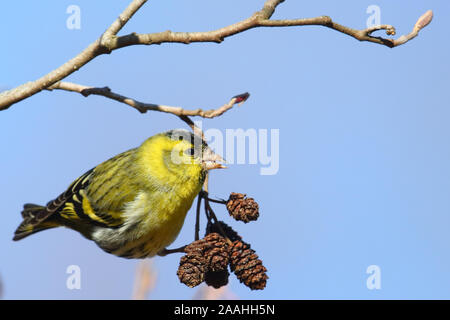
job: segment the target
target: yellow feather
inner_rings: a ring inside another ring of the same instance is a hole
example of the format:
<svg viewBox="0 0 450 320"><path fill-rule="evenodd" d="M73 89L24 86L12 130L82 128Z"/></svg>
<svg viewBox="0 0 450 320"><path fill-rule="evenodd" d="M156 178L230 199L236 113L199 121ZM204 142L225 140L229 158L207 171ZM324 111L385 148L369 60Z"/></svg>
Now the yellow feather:
<svg viewBox="0 0 450 320"><path fill-rule="evenodd" d="M81 190L80 193L83 197L82 204L83 212L91 219L98 222L108 225L108 222L101 218L102 217L97 216L95 212L92 208L89 200L85 195L85 194L84 190Z"/></svg>
<svg viewBox="0 0 450 320"><path fill-rule="evenodd" d="M102 163L73 182L67 191L51 203L52 210L63 219L48 219L48 223L58 223L74 229L95 242L106 251L121 256L132 258L142 258L155 255L175 240L184 222L186 215L202 186L205 174L198 156L193 157L194 153L185 153L194 147L189 141L176 139L169 132L156 135L148 139L139 147L120 154ZM177 156L181 162L174 161L173 156Z"/></svg>

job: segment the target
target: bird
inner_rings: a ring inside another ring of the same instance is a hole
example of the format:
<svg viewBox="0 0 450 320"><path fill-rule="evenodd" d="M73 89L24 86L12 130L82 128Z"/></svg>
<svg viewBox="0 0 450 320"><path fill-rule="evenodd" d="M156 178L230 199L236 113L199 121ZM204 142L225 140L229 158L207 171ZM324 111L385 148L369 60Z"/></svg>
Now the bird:
<svg viewBox="0 0 450 320"><path fill-rule="evenodd" d="M225 168L223 158L214 152L201 137L183 129L176 129L157 134L147 139L138 147L119 154L89 170L77 179L60 195L45 206L33 204L24 204L22 213L23 220L15 232L12 240L17 241L41 231L58 227L66 227L76 231L86 238L95 242L103 250L118 257L140 259L151 257L162 253L177 237L184 223L185 218L195 198L201 190L208 171L212 169Z"/></svg>

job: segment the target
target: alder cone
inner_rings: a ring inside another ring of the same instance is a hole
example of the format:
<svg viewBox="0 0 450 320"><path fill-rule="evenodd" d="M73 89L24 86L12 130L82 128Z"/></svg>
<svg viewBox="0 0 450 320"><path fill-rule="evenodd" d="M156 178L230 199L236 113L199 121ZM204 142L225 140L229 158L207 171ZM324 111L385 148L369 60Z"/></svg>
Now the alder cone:
<svg viewBox="0 0 450 320"><path fill-rule="evenodd" d="M214 272L212 271L208 271L205 275L205 283L209 286L211 286L217 289L228 284L229 274L228 269L224 269L224 270Z"/></svg>
<svg viewBox="0 0 450 320"><path fill-rule="evenodd" d="M242 238L234 229L224 222L222 221L218 221L218 223L216 223L208 222L208 224L206 230L206 234L213 233L217 233L221 234L221 229L225 234L232 242L236 240L241 240Z"/></svg>
<svg viewBox="0 0 450 320"><path fill-rule="evenodd" d="M218 233L213 232L206 235L203 239L205 244L203 251L206 261L208 270L213 272L218 271L226 270L229 262L230 253L230 249L229 245L225 239Z"/></svg>
<svg viewBox="0 0 450 320"><path fill-rule="evenodd" d="M240 240L235 240L231 250L230 263L230 267L240 281L252 290L261 290L265 288L268 277L266 273L267 269L263 266L262 262L254 250L250 248L250 245Z"/></svg>
<svg viewBox="0 0 450 320"><path fill-rule="evenodd" d="M207 270L207 265L205 257L203 255L203 249L204 244L201 239L192 243L185 248L186 255L181 257L179 267L177 273L179 280L187 286L192 288L201 284L204 280L205 274Z"/></svg>
<svg viewBox="0 0 450 320"><path fill-rule="evenodd" d="M202 283L209 272L218 272L226 270L228 272L227 268L229 263L230 251L230 247L226 240L222 236L217 233L209 233L202 239L197 240L186 246L185 250L186 254L181 258L177 274L180 281L191 288L197 286ZM217 276L215 278L210 280L216 285L221 282L218 280L214 281ZM222 275L222 283L224 280L224 275ZM207 276L211 279L211 274Z"/></svg>
<svg viewBox="0 0 450 320"><path fill-rule="evenodd" d="M236 193L232 192L230 195L228 200L226 204L227 209L229 213L235 220L242 221L246 223L257 220L259 216L259 206L256 201L252 198L247 198L246 194Z"/></svg>

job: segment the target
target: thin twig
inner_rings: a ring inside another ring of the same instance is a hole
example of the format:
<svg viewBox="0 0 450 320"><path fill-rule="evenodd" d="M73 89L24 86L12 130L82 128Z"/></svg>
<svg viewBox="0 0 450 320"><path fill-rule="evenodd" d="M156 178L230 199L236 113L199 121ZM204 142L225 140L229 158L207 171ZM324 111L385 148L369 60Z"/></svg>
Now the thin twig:
<svg viewBox="0 0 450 320"><path fill-rule="evenodd" d="M220 200L209 198L208 197L208 201L211 202L221 204L225 204L228 202L225 200Z"/></svg>
<svg viewBox="0 0 450 320"><path fill-rule="evenodd" d="M232 242L229 238L226 233L223 229L215 213L211 207L209 203L209 199L208 194L207 192L204 193L205 211L206 213L209 221L212 219L219 230L219 231L221 234L226 240L229 245L233 244L232 243Z"/></svg>
<svg viewBox="0 0 450 320"><path fill-rule="evenodd" d="M248 93L239 94L231 98L229 102L215 109L205 110L199 108L192 110L187 110L180 107L171 106L149 103L145 103L119 94L114 92L108 87L91 87L69 82L58 82L46 89L48 90L61 90L79 93L85 97L92 95L96 95L105 97L128 105L142 113L146 113L148 111L155 111L173 114L177 116L191 127L194 132L200 136L202 136L202 132L188 116L196 116L204 118L214 118L220 116L232 108L237 104L239 105L243 103L249 98L250 94Z"/></svg>
<svg viewBox="0 0 450 320"><path fill-rule="evenodd" d="M187 245L185 245L178 248L172 249L166 249L166 248L157 253L158 256L165 256L169 254L176 253L184 253L184 251Z"/></svg>
<svg viewBox="0 0 450 320"><path fill-rule="evenodd" d="M102 35L100 39L100 45L104 46L109 48L110 42L132 17L146 2L148 0L133 0L130 4L119 16Z"/></svg>
<svg viewBox="0 0 450 320"><path fill-rule="evenodd" d="M396 34L395 26L389 25L379 25L360 30L347 27L335 22L328 16L323 16L312 18L285 20L263 20L259 22L259 26L274 27L290 27L295 26L318 25L327 27L350 36L360 41L365 41L380 44L392 48L403 44L413 39L418 35L420 30L427 26L432 20L433 16L433 12L429 10L418 19L411 32L396 39L371 36L374 31L385 30L387 35L392 36Z"/></svg>
<svg viewBox="0 0 450 320"><path fill-rule="evenodd" d="M371 31L372 28L364 29L360 30L347 27L334 21L328 16L322 16L310 18L294 19L271 20L267 10L260 10L250 17L242 21L226 27L212 31L202 32L178 32L166 31L157 33L143 34L134 33L116 38L116 49L132 45L149 45L167 43L178 43L189 44L195 42L210 42L221 43L226 38L253 28L262 27L289 27L314 25L327 27L350 36L358 40L384 45L392 48L401 45L417 36L419 31L427 24L425 24L419 29L414 29L409 35L400 37L399 39L393 39L371 36L370 33L385 28L377 28ZM271 2L275 8L283 1L277 0L270 0L265 3ZM431 22L432 14L431 10L422 16L419 20L426 16ZM395 35L395 28L389 25L389 30L388 35ZM403 37L407 37L405 42Z"/></svg>
<svg viewBox="0 0 450 320"><path fill-rule="evenodd" d="M105 32L101 36L78 55L51 72L35 81L23 84L13 89L0 93L0 110L4 110L16 103L48 88L79 69L99 55L110 53L114 50L133 45L150 45L166 43L180 43L189 44L195 42L211 42L220 43L226 38L256 27L286 27L312 25L318 25L327 27L348 35L358 40L371 42L387 46L392 48L403 44L416 37L421 29L431 22L433 15L431 10L422 15L416 23L412 32L397 39L389 39L371 36L374 31L384 29L380 27L376 29L371 28L360 30L350 28L337 23L327 16L303 19L275 20L270 19L276 8L283 0L266 0L262 9L246 19L216 30L204 32L176 32L168 31L142 34L134 33L122 36L116 35L147 0L133 0L130 4ZM388 31L388 35L392 35L395 30L392 26Z"/></svg>
<svg viewBox="0 0 450 320"><path fill-rule="evenodd" d="M204 204L204 208L205 214L209 225L210 222L211 224L212 217L209 212L208 205L207 201L205 199ZM206 196L207 198L207 195Z"/></svg>
<svg viewBox="0 0 450 320"><path fill-rule="evenodd" d="M201 202L202 200L202 191L201 191L198 196L197 199L196 217L195 228L195 236L194 241L199 240L200 221Z"/></svg>

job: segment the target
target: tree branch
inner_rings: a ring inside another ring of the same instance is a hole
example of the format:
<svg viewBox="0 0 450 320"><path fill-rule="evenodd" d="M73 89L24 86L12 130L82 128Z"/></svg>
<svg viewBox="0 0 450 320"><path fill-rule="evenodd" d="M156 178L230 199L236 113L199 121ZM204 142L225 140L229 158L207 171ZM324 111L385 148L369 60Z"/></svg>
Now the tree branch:
<svg viewBox="0 0 450 320"><path fill-rule="evenodd" d="M146 113L148 111L155 111L173 114L177 116L191 127L194 132L200 136L202 136L201 130L195 126L194 122L188 117L192 116L196 116L204 118L214 118L220 116L232 108L236 104L240 105L248 99L250 95L249 93L245 93L237 95L231 98L229 102L215 109L204 110L200 108L193 110L187 110L180 107L171 106L140 102L140 101L127 97L111 91L110 87L90 87L68 82L62 82L60 81L47 88L46 90L61 90L80 93L85 97L92 95L99 95L128 105L142 113Z"/></svg>
<svg viewBox="0 0 450 320"><path fill-rule="evenodd" d="M178 43L189 44L195 42L210 42L221 43L226 38L253 28L262 27L286 27L315 25L327 27L350 36L358 40L384 45L391 48L401 45L414 38L418 35L419 31L431 22L433 15L432 11L430 10L420 17L410 34L394 39L370 36L374 31L385 30L387 35L395 35L396 32L394 27L390 25L382 25L360 30L347 27L335 22L328 16L322 16L311 18L284 20L270 20L267 16L268 12L261 10L249 18L237 23L217 30L205 32L178 32L166 31L157 33L143 34L133 33L116 38L113 48L116 49L134 45L149 45L167 43ZM270 1L278 4L282 1Z"/></svg>
<svg viewBox="0 0 450 320"><path fill-rule="evenodd" d="M416 37L421 29L431 22L433 15L431 10L422 15L416 23L412 31L407 35L402 36L397 39L392 39L372 36L373 31L386 30L387 35L395 35L395 28L389 25L382 25L361 30L353 29L337 23L327 16L322 16L314 18L286 20L270 20L276 8L283 0L266 0L261 10L244 20L216 30L204 32L174 32L170 31L142 34L133 33L122 36L116 35L147 0L133 0L130 4L102 35L98 40L91 44L78 55L50 73L33 82L26 83L16 88L0 93L0 110L5 110L15 103L27 98L53 85L79 69L97 56L125 47L135 45L149 45L165 43L182 43L187 44L195 42L213 42L220 43L226 38L253 28L262 27L286 27L312 25L324 26L353 37L358 40L371 42L387 46L391 48L401 45Z"/></svg>
<svg viewBox="0 0 450 320"><path fill-rule="evenodd" d="M259 22L259 26L274 27L286 27L312 25L319 25L327 27L348 35L358 40L371 42L387 46L391 48L401 45L416 37L419 33L419 31L428 25L432 21L433 15L433 11L429 10L421 16L417 21L412 30L408 35L404 35L396 39L392 39L372 36L373 31L386 30L386 34L392 36L396 34L395 26L389 25L379 25L361 30L353 29L342 25L332 21L331 17L324 16L312 18L289 20L264 20Z"/></svg>
<svg viewBox="0 0 450 320"><path fill-rule="evenodd" d="M134 14L147 0L133 0L113 24L102 34L100 38L91 44L78 55L51 72L35 81L23 84L13 89L0 93L0 111L8 108L12 105L33 95L47 88L56 82L67 77L69 75L78 70L83 66L101 54L108 53L108 50L105 42L116 34Z"/></svg>
<svg viewBox="0 0 450 320"><path fill-rule="evenodd" d="M232 97L229 102L216 109L204 110L200 108L193 110L187 110L180 107L170 106L150 103L146 103L112 92L109 87L90 87L68 82L58 82L46 89L50 91L55 89L81 93L85 97L92 95L97 95L106 97L128 105L145 114L148 110L168 113L178 116L198 116L204 118L214 118L221 115L230 109L236 104L240 104L246 101L250 95L249 93L245 93Z"/></svg>
<svg viewBox="0 0 450 320"><path fill-rule="evenodd" d="M110 41L123 27L140 8L140 7L144 5L147 0L133 0L130 4L124 11L111 25L103 34L100 39L100 45L107 47Z"/></svg>

